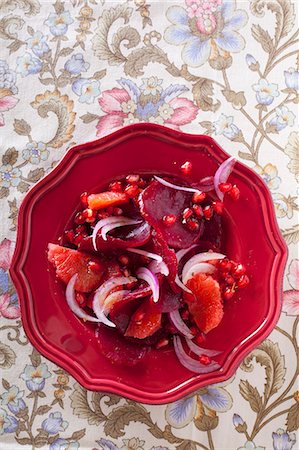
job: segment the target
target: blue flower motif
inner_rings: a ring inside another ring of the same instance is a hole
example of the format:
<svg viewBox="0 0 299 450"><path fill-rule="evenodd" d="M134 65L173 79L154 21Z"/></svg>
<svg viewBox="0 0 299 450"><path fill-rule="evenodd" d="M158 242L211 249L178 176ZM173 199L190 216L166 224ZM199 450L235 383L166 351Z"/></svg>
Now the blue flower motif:
<svg viewBox="0 0 299 450"><path fill-rule="evenodd" d="M165 415L168 423L175 428L182 428L191 423L197 412L198 402L200 402L206 407L216 412L224 412L230 409L232 405L232 399L229 393L223 388L227 383L221 383L208 386L206 388L199 390L197 394L192 396L186 397L171 404L167 405Z"/></svg>
<svg viewBox="0 0 299 450"><path fill-rule="evenodd" d="M77 75L83 72L87 71L90 66L90 64L84 61L83 55L80 53L79 53L72 55L72 57L68 60L67 60L64 66L65 70L72 74Z"/></svg>
<svg viewBox="0 0 299 450"><path fill-rule="evenodd" d="M276 129L278 132L282 130L288 126L292 127L294 125L296 117L294 113L287 108L289 107L283 106L275 109L275 113L276 113L275 117L270 120L268 124L273 125L277 128Z"/></svg>
<svg viewBox="0 0 299 450"><path fill-rule="evenodd" d="M44 363L43 363L36 367L35 367L31 365L26 365L24 371L20 376L26 383L27 388L32 391L38 391L43 389L45 385L45 379L49 378L51 375L46 364Z"/></svg>
<svg viewBox="0 0 299 450"><path fill-rule="evenodd" d="M11 187L17 187L21 180L21 172L18 168L14 168L10 165L8 164L6 165L2 165L0 168L0 186L7 188Z"/></svg>
<svg viewBox="0 0 299 450"><path fill-rule="evenodd" d="M1 88L5 89L9 89L10 90L12 94L14 94L18 93L18 89L16 86L16 74L14 71L10 70L7 64L4 60L0 60L0 90Z"/></svg>
<svg viewBox="0 0 299 450"><path fill-rule="evenodd" d="M30 74L34 74L39 73L42 67L42 61L38 59L33 57L30 53L26 52L24 55L17 58L17 72L21 74L22 77L28 76Z"/></svg>
<svg viewBox="0 0 299 450"><path fill-rule="evenodd" d="M240 415L236 414L234 414L233 417L233 423L234 427L238 427L240 425L244 425L244 421Z"/></svg>
<svg viewBox="0 0 299 450"><path fill-rule="evenodd" d="M52 450L78 450L79 446L79 443L76 441L70 441L65 439L59 438L58 438L50 445L49 449Z"/></svg>
<svg viewBox="0 0 299 450"><path fill-rule="evenodd" d="M240 131L240 130L233 122L234 119L233 116L227 116L223 114L221 114L217 121L213 122L214 130L216 135L222 135L231 140L235 137L237 136Z"/></svg>
<svg viewBox="0 0 299 450"><path fill-rule="evenodd" d="M246 60L246 62L249 68L252 66L256 65L257 64L257 60L250 54L247 54L245 58Z"/></svg>
<svg viewBox="0 0 299 450"><path fill-rule="evenodd" d="M7 405L10 411L14 414L16 414L23 409L25 409L26 405L23 399L22 398L24 395L24 391L20 391L18 387L15 385L13 385L5 392L1 395L1 404L3 405Z"/></svg>
<svg viewBox="0 0 299 450"><path fill-rule="evenodd" d="M49 51L49 47L46 41L46 37L44 36L42 32L39 31L35 32L33 36L26 40L27 46L30 50L31 49L36 56L40 57L42 56Z"/></svg>
<svg viewBox="0 0 299 450"><path fill-rule="evenodd" d="M30 142L26 144L26 149L23 150L22 155L24 160L28 161L33 164L37 165L38 164L42 161L46 161L47 160L49 155L49 151L48 151L45 143L41 142Z"/></svg>
<svg viewBox="0 0 299 450"><path fill-rule="evenodd" d="M294 69L295 68L290 68L286 71L284 71L285 82L287 87L291 89L299 90L299 71Z"/></svg>
<svg viewBox="0 0 299 450"><path fill-rule="evenodd" d="M61 431L65 431L69 424L68 422L63 420L61 413L62 412L56 412L54 413L50 413L49 417L43 421L41 426L43 430L52 435L56 434Z"/></svg>
<svg viewBox="0 0 299 450"><path fill-rule="evenodd" d="M77 80L72 84L72 89L75 94L79 96L79 102L81 103L85 103L89 104L93 103L95 98L100 95L100 83L98 80L94 80L90 79L81 78Z"/></svg>
<svg viewBox="0 0 299 450"><path fill-rule="evenodd" d="M260 78L259 83L255 84L252 86L254 90L256 93L256 99L259 104L265 105L269 105L273 102L274 98L278 96L279 94L278 89L278 85L274 83L268 83L266 79L261 79Z"/></svg>
<svg viewBox="0 0 299 450"><path fill-rule="evenodd" d="M0 408L0 435L1 435L5 433L14 433L18 427L18 421L14 416L8 415L6 411L2 408Z"/></svg>
<svg viewBox="0 0 299 450"><path fill-rule="evenodd" d="M276 450L292 450L292 449L296 442L296 437L295 433L290 433L282 429L278 429L277 431L272 433L273 443L273 449Z"/></svg>
<svg viewBox="0 0 299 450"><path fill-rule="evenodd" d="M74 21L71 16L69 11L65 12L63 12L58 14L54 13L51 13L48 17L48 18L45 22L46 25L50 27L50 32L55 36L59 36L63 35L67 32L68 28L69 25L74 22Z"/></svg>
<svg viewBox="0 0 299 450"><path fill-rule="evenodd" d="M210 9L205 9L205 0L198 0L196 3L190 0L186 0L187 10L180 6L171 6L167 11L167 17L173 25L167 28L164 35L165 40L170 44L179 45L184 45L182 52L182 59L188 65L192 67L197 67L205 63L209 58L212 51L233 53L241 51L245 47L245 42L243 38L238 32L247 22L248 18L246 12L242 10L236 10L235 0L210 0Z"/></svg>

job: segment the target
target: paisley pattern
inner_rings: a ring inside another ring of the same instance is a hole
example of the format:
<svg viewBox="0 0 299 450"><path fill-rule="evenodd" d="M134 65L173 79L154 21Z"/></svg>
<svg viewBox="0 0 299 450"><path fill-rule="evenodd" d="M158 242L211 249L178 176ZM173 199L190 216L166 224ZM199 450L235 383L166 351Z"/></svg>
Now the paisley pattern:
<svg viewBox="0 0 299 450"><path fill-rule="evenodd" d="M1 215L0 258L0 363L2 382L0 393L0 448L17 449L168 450L264 449L287 450L298 448L299 405L298 378L299 373L297 332L299 309L299 279L297 247L299 238L299 229L296 221L299 172L298 104L299 100L298 2L289 0L188 0L160 2L147 0L108 1L104 0L0 0L0 117L1 139L0 184ZM92 140L126 124L144 121L158 123L187 132L211 134L225 150L247 164L263 177L272 194L279 225L289 247L289 258L285 275L282 314L273 333L246 358L233 379L221 384L210 386L169 405L147 406L109 394L88 392L66 373L38 354L28 342L22 328L17 296L7 273L16 236L17 212L23 196L33 184L51 170L72 144Z"/></svg>

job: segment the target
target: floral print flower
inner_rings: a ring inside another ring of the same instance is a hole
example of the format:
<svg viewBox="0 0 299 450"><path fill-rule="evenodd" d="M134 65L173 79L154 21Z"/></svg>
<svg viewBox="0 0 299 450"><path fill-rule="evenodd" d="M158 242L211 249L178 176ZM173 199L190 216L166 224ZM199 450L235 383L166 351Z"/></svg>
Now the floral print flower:
<svg viewBox="0 0 299 450"><path fill-rule="evenodd" d="M299 132L293 132L289 135L288 142L285 149L285 153L289 156L290 160L287 167L288 167L291 173L295 174L295 176L298 182L299 182Z"/></svg>
<svg viewBox="0 0 299 450"><path fill-rule="evenodd" d="M3 90L8 90L12 93L10 94L14 94L18 93L18 89L16 85L16 74L14 71L10 70L8 65L5 60L0 60L0 93L2 89Z"/></svg>
<svg viewBox="0 0 299 450"><path fill-rule="evenodd" d="M230 409L232 405L232 399L229 393L224 388L230 381L212 385L198 391L196 395L188 396L171 404L167 405L165 415L168 423L175 428L182 428L189 424L197 414L198 407L203 405L205 407L216 412L224 412Z"/></svg>
<svg viewBox="0 0 299 450"><path fill-rule="evenodd" d="M32 51L36 56L41 57L46 53L49 51L49 47L46 41L46 38L41 31L37 31L26 41L27 45L28 48L32 50Z"/></svg>
<svg viewBox="0 0 299 450"><path fill-rule="evenodd" d="M26 405L23 399L24 393L24 391L20 391L18 387L15 385L13 385L5 392L1 395L1 404L3 405L7 405L9 409L13 414L17 414L20 411L26 407Z"/></svg>
<svg viewBox="0 0 299 450"><path fill-rule="evenodd" d="M275 113L276 113L275 117L270 120L270 125L274 125L275 126L277 131L279 132L280 131L288 126L292 127L294 124L296 116L293 112L289 110L289 108L285 106L282 106L275 109Z"/></svg>
<svg viewBox="0 0 299 450"><path fill-rule="evenodd" d="M5 165L0 166L0 186L5 188L14 187L18 186L21 180L20 178L21 176L21 172L18 168L14 168L9 164Z"/></svg>
<svg viewBox="0 0 299 450"><path fill-rule="evenodd" d="M293 215L293 210L288 200L283 194L277 193L273 193L272 195L272 199L273 199L277 217L280 218L286 217L291 218Z"/></svg>
<svg viewBox="0 0 299 450"><path fill-rule="evenodd" d="M26 365L24 371L20 376L26 383L27 388L32 391L39 391L43 389L45 385L45 380L51 376L51 374L48 370L48 368L46 364L45 363L41 363L41 364L36 367L35 367L31 365Z"/></svg>
<svg viewBox="0 0 299 450"><path fill-rule="evenodd" d="M186 98L178 98L182 93L188 90L185 86L179 85L171 85L164 90L160 85L158 79L147 82L145 78L140 89L133 81L121 78L118 82L121 88L115 88L104 91L99 99L99 103L102 109L106 114L101 117L97 125L97 135L102 136L112 129L120 128L121 126L140 122L150 122L163 124L177 129L195 119L198 109L191 101Z"/></svg>
<svg viewBox="0 0 299 450"><path fill-rule="evenodd" d="M264 166L265 167L257 166L256 165L255 169L261 176L264 180L270 190L274 190L278 189L281 182L281 178L278 176L278 172L277 167L269 163Z"/></svg>
<svg viewBox="0 0 299 450"><path fill-rule="evenodd" d="M52 443L51 444L49 448L51 450L78 450L79 446L79 443L76 441L70 441L66 439L58 438Z"/></svg>
<svg viewBox="0 0 299 450"><path fill-rule="evenodd" d="M299 90L299 71L294 69L295 68L290 68L286 71L284 71L285 83L288 88L292 89Z"/></svg>
<svg viewBox="0 0 299 450"><path fill-rule="evenodd" d="M270 83L265 79L261 78L258 83L253 85L253 89L256 93L256 99L259 104L266 105L270 105L273 101L275 97L279 96L278 85L275 83Z"/></svg>
<svg viewBox="0 0 299 450"><path fill-rule="evenodd" d="M74 75L78 75L82 72L87 71L90 66L90 64L86 62L85 61L82 53L78 53L73 55L72 56L69 60L67 60L64 66L65 70Z"/></svg>
<svg viewBox="0 0 299 450"><path fill-rule="evenodd" d="M40 163L41 161L45 161L47 160L49 155L49 151L48 151L45 143L41 142L30 142L26 144L26 149L23 150L22 155L23 159L30 162L32 164L36 165Z"/></svg>
<svg viewBox="0 0 299 450"><path fill-rule="evenodd" d="M14 108L18 102L19 100L14 97L10 95L6 95L7 93L7 89L1 89L0 87L0 127L5 125L4 117L2 113Z"/></svg>
<svg viewBox="0 0 299 450"><path fill-rule="evenodd" d="M24 55L17 58L17 70L16 68L17 73L20 73L22 77L23 77L40 72L41 68L42 68L42 64L41 60L34 57L29 53L27 51Z"/></svg>
<svg viewBox="0 0 299 450"><path fill-rule="evenodd" d="M132 437L134 438L128 439L123 439L123 446L119 447L116 445L111 441L104 438L99 439L101 440L96 441L100 446L100 450L144 450L144 447L145 441L141 440L138 438ZM165 447L159 447L152 447L151 450L169 450ZM94 449L92 450L96 450L98 449Z"/></svg>
<svg viewBox="0 0 299 450"><path fill-rule="evenodd" d="M72 84L72 89L75 94L79 96L79 102L81 103L85 103L89 104L93 103L95 98L100 95L100 83L98 80L94 80L90 79L81 78L77 80Z"/></svg>
<svg viewBox="0 0 299 450"><path fill-rule="evenodd" d="M167 11L167 17L173 25L167 28L164 35L165 40L170 44L179 45L184 45L182 52L182 58L185 63L192 67L197 67L202 65L207 62L211 55L217 53L222 54L239 52L244 48L245 42L243 38L238 32L247 22L247 15L245 11L241 10L236 10L235 0L186 0L186 9L180 6L171 6Z"/></svg>
<svg viewBox="0 0 299 450"><path fill-rule="evenodd" d="M283 305L282 310L289 316L295 316L299 315L299 259L295 259L291 261L288 270L287 279L292 289L288 290L283 293Z"/></svg>
<svg viewBox="0 0 299 450"><path fill-rule="evenodd" d="M227 138L231 140L235 137L237 136L240 131L240 130L233 122L234 119L233 116L227 116L223 114L221 114L217 121L213 122L214 131L216 135L223 135Z"/></svg>
<svg viewBox="0 0 299 450"><path fill-rule="evenodd" d="M162 87L161 85L163 80L155 76L151 76L150 78L144 78L142 79L143 83L140 87L140 91L146 96L148 95L152 95L154 96L160 94L162 91Z"/></svg>
<svg viewBox="0 0 299 450"><path fill-rule="evenodd" d="M71 16L69 11L65 11L58 14L55 13L51 13L48 17L48 18L45 22L46 25L50 27L50 32L55 36L60 36L66 34L69 25L73 23L74 21Z"/></svg>
<svg viewBox="0 0 299 450"><path fill-rule="evenodd" d="M238 450L265 450L265 447L256 446L254 442L252 441L247 441L243 447L239 447Z"/></svg>
<svg viewBox="0 0 299 450"><path fill-rule="evenodd" d="M282 429L278 429L277 431L272 433L273 443L273 449L276 450L292 450L292 449L296 442L296 437L295 433L290 433Z"/></svg>
<svg viewBox="0 0 299 450"><path fill-rule="evenodd" d="M51 435L55 435L61 431L63 431L67 428L69 424L68 422L63 420L61 413L62 412L53 412L55 413L50 413L49 417L43 421L41 426L44 431Z"/></svg>
<svg viewBox="0 0 299 450"><path fill-rule="evenodd" d="M2 408L0 408L0 435L4 434L5 433L14 433L18 427L18 422L16 418L10 415L8 415L6 411Z"/></svg>
<svg viewBox="0 0 299 450"><path fill-rule="evenodd" d="M0 342L0 368L3 369L9 369L14 364L16 359L16 355L14 351L7 345L4 344Z"/></svg>

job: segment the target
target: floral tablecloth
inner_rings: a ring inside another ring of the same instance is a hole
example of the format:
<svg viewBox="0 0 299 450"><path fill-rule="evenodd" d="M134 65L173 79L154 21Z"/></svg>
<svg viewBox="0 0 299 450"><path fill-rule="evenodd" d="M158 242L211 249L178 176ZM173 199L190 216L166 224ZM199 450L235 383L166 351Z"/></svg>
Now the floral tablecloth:
<svg viewBox="0 0 299 450"><path fill-rule="evenodd" d="M117 1L93 0L0 0L0 132L1 154L0 181L1 212L0 229L0 362L2 383L0 391L0 450L32 449L165 450L299 449L296 433L299 424L298 359L297 329L299 308L298 283L298 204L298 111L299 67L298 44L298 2L287 0L179 0L159 1L139 0ZM88 392L65 372L38 354L28 341L22 328L18 299L7 274L16 237L17 213L21 200L30 187L51 170L71 145L96 138L124 125L142 121L154 122L185 131L212 135L230 153L262 175L272 193L280 228L290 250L285 275L282 313L276 328L264 342L247 357L233 378L222 384L211 386L172 404L160 406L147 406L112 395Z"/></svg>

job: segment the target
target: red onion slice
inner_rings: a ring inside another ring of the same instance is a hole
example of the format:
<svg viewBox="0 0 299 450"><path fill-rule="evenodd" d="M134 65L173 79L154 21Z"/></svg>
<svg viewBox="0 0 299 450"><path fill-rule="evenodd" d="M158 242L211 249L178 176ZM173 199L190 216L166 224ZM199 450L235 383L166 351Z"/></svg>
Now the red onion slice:
<svg viewBox="0 0 299 450"><path fill-rule="evenodd" d="M174 310L176 311L171 311L169 314L169 316L173 324L182 335L189 339L193 339L194 337L193 333L191 331L184 322L182 318L181 317L179 310Z"/></svg>
<svg viewBox="0 0 299 450"><path fill-rule="evenodd" d="M188 293L192 294L192 291L184 285L182 281L180 279L178 275L176 275L175 279L175 283L183 290Z"/></svg>
<svg viewBox="0 0 299 450"><path fill-rule="evenodd" d="M148 267L151 272L155 274L160 273L165 276L167 277L169 274L169 270L167 266L164 262L152 261L149 265Z"/></svg>
<svg viewBox="0 0 299 450"><path fill-rule="evenodd" d="M182 280L186 279L186 275L192 267L196 264L204 262L211 260L217 260L222 259L226 257L224 254L212 252L205 252L197 254L190 258L184 266L182 272Z"/></svg>
<svg viewBox="0 0 299 450"><path fill-rule="evenodd" d="M217 195L221 201L223 201L224 195L224 193L220 191L219 186L220 183L226 183L234 165L236 161L235 157L230 157L221 164L217 170L214 176L214 185Z"/></svg>
<svg viewBox="0 0 299 450"><path fill-rule="evenodd" d="M103 313L106 315L108 315L110 310L114 303L118 302L116 301L121 301L124 297L130 293L132 291L126 290L122 290L111 293L107 296L104 302L103 307Z"/></svg>
<svg viewBox="0 0 299 450"><path fill-rule="evenodd" d="M144 250L133 248L127 248L126 250L130 252L142 255L155 260L160 263L164 261L163 260L161 256L157 254L149 252Z"/></svg>
<svg viewBox="0 0 299 450"><path fill-rule="evenodd" d="M66 300L69 307L74 314L78 317L86 321L96 322L100 322L103 321L99 318L96 318L86 313L78 304L75 297L75 288L74 288L77 278L78 274L74 274L71 278L67 285L66 290Z"/></svg>
<svg viewBox="0 0 299 450"><path fill-rule="evenodd" d="M96 240L97 234L100 229L104 226L110 224L119 222L120 218L119 216L115 217L110 217L103 219L99 220L95 226L93 230L92 237L92 241L95 251L97 251Z"/></svg>
<svg viewBox="0 0 299 450"><path fill-rule="evenodd" d="M189 187L179 186L169 182L157 176L154 176L155 179L163 185L173 189L188 192L195 193L200 192L199 189L197 189Z"/></svg>
<svg viewBox="0 0 299 450"><path fill-rule="evenodd" d="M111 279L109 279L102 284L95 292L93 300L93 309L96 315L101 313L99 312L102 311L104 303L107 297L112 290L116 287L121 286L137 281L137 279L133 277L115 277Z"/></svg>
<svg viewBox="0 0 299 450"><path fill-rule="evenodd" d="M199 356L204 355L202 354L209 356L209 357L216 356L222 353L221 351L207 349L200 347L190 340L191 339L186 338L186 342L190 350L195 354Z"/></svg>
<svg viewBox="0 0 299 450"><path fill-rule="evenodd" d="M200 374L209 373L216 370L220 368L220 366L217 362L213 361L208 365L201 364L200 362L195 360L186 354L179 336L174 336L173 340L174 344L174 349L177 356L181 364L189 370L196 373Z"/></svg>
<svg viewBox="0 0 299 450"><path fill-rule="evenodd" d="M199 264L195 264L192 266L190 268L185 274L182 279L183 284L186 284L190 278L192 278L195 274L200 273L204 273L211 274L215 272L216 270L215 266L211 264L207 263L197 263Z"/></svg>
<svg viewBox="0 0 299 450"><path fill-rule="evenodd" d="M176 256L178 264L179 264L180 260L190 251L198 245L196 244L195 244L190 247L186 249L179 250L176 254ZM189 293L192 293L192 291L184 285L177 274L175 278L175 283L183 290Z"/></svg>
<svg viewBox="0 0 299 450"><path fill-rule="evenodd" d="M107 224L101 228L101 235L104 241L107 241L107 234L108 232L113 230L116 228L124 226L132 225L136 225L142 222L137 220L136 220L123 217L124 218L120 218L119 216L119 220L120 221L109 224Z"/></svg>
<svg viewBox="0 0 299 450"><path fill-rule="evenodd" d="M142 279L148 283L152 291L153 300L155 303L158 302L159 298L159 283L158 279L154 273L153 273L148 269L144 267L140 267L136 272L137 278Z"/></svg>

